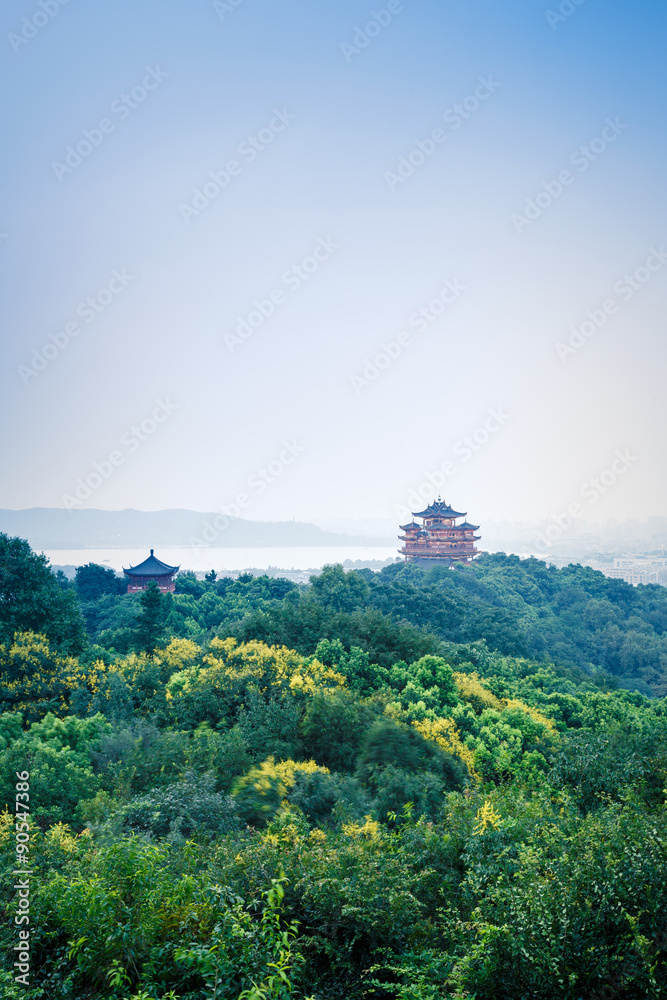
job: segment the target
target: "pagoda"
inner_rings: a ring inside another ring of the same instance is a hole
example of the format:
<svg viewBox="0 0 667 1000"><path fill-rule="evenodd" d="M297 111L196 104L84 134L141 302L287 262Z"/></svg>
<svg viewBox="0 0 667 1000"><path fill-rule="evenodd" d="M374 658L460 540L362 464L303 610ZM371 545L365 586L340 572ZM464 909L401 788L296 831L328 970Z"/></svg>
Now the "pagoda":
<svg viewBox="0 0 667 1000"><path fill-rule="evenodd" d="M411 562L426 568L437 565L452 566L458 563L470 563L478 553L474 544L481 536L474 534L480 527L467 522L467 513L456 511L439 497L422 511L413 513L412 523L400 526L404 534L398 537L404 542L403 548L399 550L407 562ZM461 524L455 523L459 517L466 518ZM419 525L414 518L420 518L423 522Z"/></svg>
<svg viewBox="0 0 667 1000"><path fill-rule="evenodd" d="M129 579L127 587L127 593L134 593L145 590L151 581L155 582L162 593L175 592L174 575L180 567L168 565L154 556L154 550L150 548L150 556L138 565L127 569L123 568L123 572Z"/></svg>

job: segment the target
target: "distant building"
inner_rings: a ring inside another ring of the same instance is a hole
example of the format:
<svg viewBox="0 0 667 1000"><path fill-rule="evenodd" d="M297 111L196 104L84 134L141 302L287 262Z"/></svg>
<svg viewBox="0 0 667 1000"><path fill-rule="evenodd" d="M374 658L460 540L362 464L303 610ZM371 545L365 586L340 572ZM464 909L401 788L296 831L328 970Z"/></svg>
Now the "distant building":
<svg viewBox="0 0 667 1000"><path fill-rule="evenodd" d="M145 590L151 581L155 582L162 593L175 591L174 575L180 567L168 565L154 556L154 550L151 548L149 557L137 566L122 570L129 579L126 593L134 593Z"/></svg>
<svg viewBox="0 0 667 1000"><path fill-rule="evenodd" d="M634 586L641 584L646 585L652 584L666 586L667 582L667 558L616 557L614 561L614 568L596 566L609 578L621 579Z"/></svg>
<svg viewBox="0 0 667 1000"><path fill-rule="evenodd" d="M467 518L467 514L453 510L446 502L439 498L422 511L413 513L413 521L406 525L400 526L404 534L398 537L404 542L403 548L399 550L407 562L413 562L426 568L436 565L452 566L456 563L470 563L478 553L474 543L482 536L474 535L479 527L465 520L460 524L456 524L456 520L461 517ZM423 519L421 524L415 523L414 518Z"/></svg>

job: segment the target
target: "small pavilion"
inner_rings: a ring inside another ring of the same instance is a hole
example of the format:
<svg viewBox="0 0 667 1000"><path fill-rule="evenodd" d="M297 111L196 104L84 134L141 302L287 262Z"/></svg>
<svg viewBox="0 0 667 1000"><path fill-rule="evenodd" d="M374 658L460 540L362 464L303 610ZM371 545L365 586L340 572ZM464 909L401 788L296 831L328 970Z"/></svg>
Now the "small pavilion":
<svg viewBox="0 0 667 1000"><path fill-rule="evenodd" d="M145 590L151 581L155 582L162 593L175 592L174 575L180 567L168 565L155 557L154 550L150 548L150 556L138 565L127 569L123 568L123 572L129 579L127 587L127 593L134 593Z"/></svg>

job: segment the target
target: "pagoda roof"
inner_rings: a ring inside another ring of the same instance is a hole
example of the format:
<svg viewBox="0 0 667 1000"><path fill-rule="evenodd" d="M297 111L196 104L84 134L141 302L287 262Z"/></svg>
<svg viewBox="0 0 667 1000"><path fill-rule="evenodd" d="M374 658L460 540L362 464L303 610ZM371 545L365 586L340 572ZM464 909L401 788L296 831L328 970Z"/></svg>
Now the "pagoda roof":
<svg viewBox="0 0 667 1000"><path fill-rule="evenodd" d="M462 516L466 516L467 512L457 512L451 508L451 506L438 498L438 500L433 502L424 510L420 512L413 512L413 516L417 517L438 518L449 518Z"/></svg>
<svg viewBox="0 0 667 1000"><path fill-rule="evenodd" d="M414 520L406 525L399 525L401 530L406 531L421 530L421 526L417 524Z"/></svg>
<svg viewBox="0 0 667 1000"><path fill-rule="evenodd" d="M171 574L175 573L180 567L166 564L154 556L154 550L150 549L150 556L141 563L133 567L127 569L123 568L123 572L129 576L155 576Z"/></svg>
<svg viewBox="0 0 667 1000"><path fill-rule="evenodd" d="M460 529L477 531L480 527L480 525L474 525L470 523L466 521L461 524L456 526Z"/></svg>

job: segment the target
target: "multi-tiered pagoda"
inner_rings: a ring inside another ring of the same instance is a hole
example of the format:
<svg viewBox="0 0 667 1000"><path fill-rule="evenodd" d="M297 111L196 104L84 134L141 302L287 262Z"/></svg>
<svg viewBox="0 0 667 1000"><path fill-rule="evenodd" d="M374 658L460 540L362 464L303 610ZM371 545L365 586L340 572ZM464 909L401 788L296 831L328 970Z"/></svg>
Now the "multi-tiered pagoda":
<svg viewBox="0 0 667 1000"><path fill-rule="evenodd" d="M412 523L400 526L404 534L398 537L405 543L400 551L406 560L427 568L436 565L452 566L457 563L470 563L477 553L474 543L482 537L474 534L480 526L471 524L466 520L459 524L455 523L459 517L467 518L467 513L458 512L439 497L424 510L413 513ZM422 523L418 524L413 518L422 518Z"/></svg>

